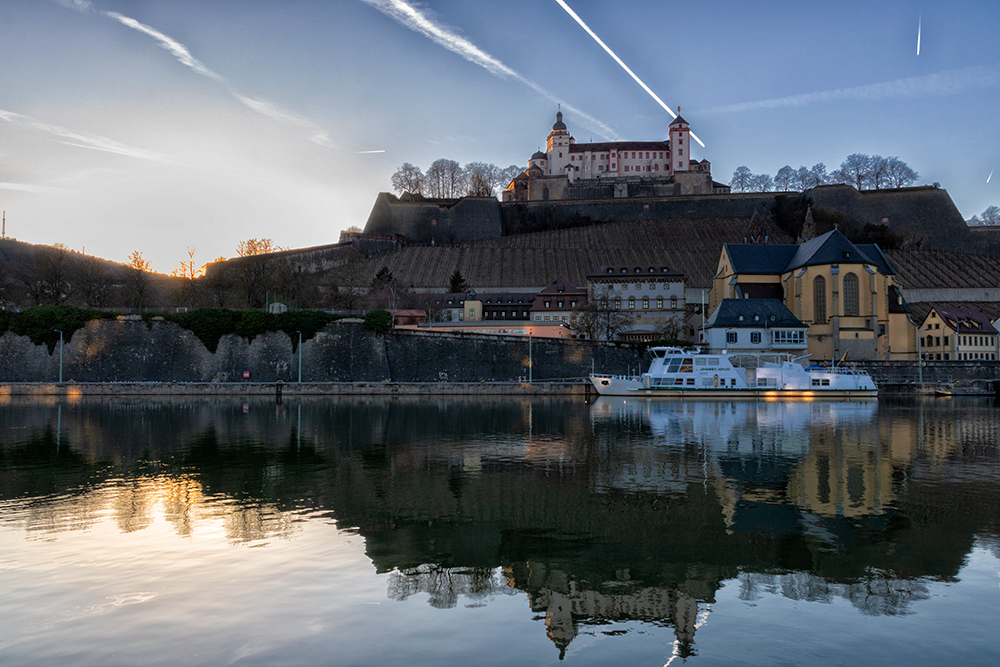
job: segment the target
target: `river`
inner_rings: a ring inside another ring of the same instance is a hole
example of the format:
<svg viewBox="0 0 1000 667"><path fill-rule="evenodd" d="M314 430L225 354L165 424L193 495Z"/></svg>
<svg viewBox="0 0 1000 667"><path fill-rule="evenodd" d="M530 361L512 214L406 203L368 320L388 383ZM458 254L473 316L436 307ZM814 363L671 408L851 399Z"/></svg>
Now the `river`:
<svg viewBox="0 0 1000 667"><path fill-rule="evenodd" d="M35 665L680 665L998 664L1000 611L1000 411L989 398L890 399L858 402L654 402L642 400L480 397L248 400L230 398L41 400L3 396L0 406L0 665Z"/></svg>

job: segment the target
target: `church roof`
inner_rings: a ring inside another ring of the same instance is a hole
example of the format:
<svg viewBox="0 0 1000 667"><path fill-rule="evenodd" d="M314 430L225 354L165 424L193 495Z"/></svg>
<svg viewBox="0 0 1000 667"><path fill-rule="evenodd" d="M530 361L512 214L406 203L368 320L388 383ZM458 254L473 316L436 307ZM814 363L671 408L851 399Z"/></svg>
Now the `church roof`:
<svg viewBox="0 0 1000 667"><path fill-rule="evenodd" d="M562 119L562 115L561 111L557 113L556 118L556 122L553 124L552 129L553 131L558 130L564 130L568 129Z"/></svg>
<svg viewBox="0 0 1000 667"><path fill-rule="evenodd" d="M807 327L778 299L723 299L705 323L705 329L716 327L728 328L737 327Z"/></svg>
<svg viewBox="0 0 1000 667"><path fill-rule="evenodd" d="M839 230L835 229L827 233L799 245L790 244L774 245L748 245L724 244L735 273L754 274L777 274L789 272L802 267L835 264L874 264L883 275L891 275L895 273L887 259L876 244L852 244Z"/></svg>
<svg viewBox="0 0 1000 667"><path fill-rule="evenodd" d="M678 114L674 120L669 125L686 124L690 125L689 124L683 117Z"/></svg>

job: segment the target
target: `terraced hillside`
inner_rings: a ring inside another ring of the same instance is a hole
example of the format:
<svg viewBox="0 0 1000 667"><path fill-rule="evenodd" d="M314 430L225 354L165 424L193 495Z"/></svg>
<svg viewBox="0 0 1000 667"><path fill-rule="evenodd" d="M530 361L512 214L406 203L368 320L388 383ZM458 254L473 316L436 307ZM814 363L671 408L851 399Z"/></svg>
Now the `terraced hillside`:
<svg viewBox="0 0 1000 667"><path fill-rule="evenodd" d="M393 253L368 261L373 274L382 266L387 266L403 285L438 288L446 286L452 273L458 269L472 287L543 287L559 276L565 277L577 285L585 285L587 275L606 265L666 265L685 274L690 287L708 287L714 274L723 243L742 243L750 225L750 217L730 218L670 219L608 223L583 227L518 235L448 247L408 246ZM766 219L762 224L772 243L789 243L793 240Z"/></svg>
<svg viewBox="0 0 1000 667"><path fill-rule="evenodd" d="M995 286L1000 288L1000 257L941 251L907 250L889 250L885 252L897 274L897 278L905 288L913 289L924 288L974 288Z"/></svg>

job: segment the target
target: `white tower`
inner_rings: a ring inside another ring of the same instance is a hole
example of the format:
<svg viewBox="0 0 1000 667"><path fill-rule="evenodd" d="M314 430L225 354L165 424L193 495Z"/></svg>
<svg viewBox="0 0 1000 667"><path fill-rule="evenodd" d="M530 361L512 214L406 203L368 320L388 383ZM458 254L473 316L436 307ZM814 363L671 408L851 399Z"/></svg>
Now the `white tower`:
<svg viewBox="0 0 1000 667"><path fill-rule="evenodd" d="M571 137L563 120L561 110L556 115L556 120L547 139L548 167L546 175L561 174L565 173L565 167L570 161L570 145Z"/></svg>
<svg viewBox="0 0 1000 667"><path fill-rule="evenodd" d="M680 109L678 106L678 115L672 122L669 127L669 133L671 156L671 162L670 169L671 173L678 172L685 172L689 171L690 165L690 133L689 124L679 114Z"/></svg>

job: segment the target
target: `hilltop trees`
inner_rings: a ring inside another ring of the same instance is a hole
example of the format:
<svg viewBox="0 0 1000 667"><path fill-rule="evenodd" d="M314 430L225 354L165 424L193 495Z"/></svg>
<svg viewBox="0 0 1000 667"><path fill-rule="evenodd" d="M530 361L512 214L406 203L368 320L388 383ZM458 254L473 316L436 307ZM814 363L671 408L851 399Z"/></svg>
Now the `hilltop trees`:
<svg viewBox="0 0 1000 667"><path fill-rule="evenodd" d="M994 206L987 207L980 216L974 216L966 222L970 226L996 226L1000 225L1000 207Z"/></svg>
<svg viewBox="0 0 1000 667"><path fill-rule="evenodd" d="M515 165L503 168L491 163L472 162L462 167L456 160L440 159L432 163L425 173L419 168L409 163L403 163L391 177L392 188L399 194L407 193L427 196L433 198L455 198L466 196L492 197L509 183L511 179L523 170Z"/></svg>
<svg viewBox="0 0 1000 667"><path fill-rule="evenodd" d="M834 172L828 173L824 163L818 163L809 168L801 166L797 169L787 165L778 170L772 181L773 189L780 191L803 191L825 184L841 183L850 185L859 190L898 188L912 185L919 177L916 171L896 156L888 157L856 153L848 156ZM741 166L734 173L730 186L734 192L768 192L768 178L766 174L753 174L746 166Z"/></svg>
<svg viewBox="0 0 1000 667"><path fill-rule="evenodd" d="M151 270L151 263L145 259L140 251L136 250L131 253L126 264L127 270L125 285L130 306L141 311L148 307L152 296L152 292L149 274Z"/></svg>

